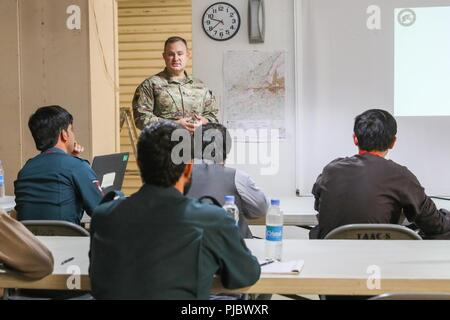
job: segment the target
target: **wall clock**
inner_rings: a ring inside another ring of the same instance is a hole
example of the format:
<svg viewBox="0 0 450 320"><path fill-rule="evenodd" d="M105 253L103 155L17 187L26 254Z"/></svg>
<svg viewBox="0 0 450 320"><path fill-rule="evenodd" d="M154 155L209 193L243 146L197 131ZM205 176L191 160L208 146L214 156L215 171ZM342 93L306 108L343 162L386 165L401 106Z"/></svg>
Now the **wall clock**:
<svg viewBox="0 0 450 320"><path fill-rule="evenodd" d="M202 25L205 32L211 39L219 41L223 41L228 40L235 36L239 30L241 22L240 15L238 11L235 7L230 4L223 2L217 2L208 7L205 11L202 18Z"/></svg>

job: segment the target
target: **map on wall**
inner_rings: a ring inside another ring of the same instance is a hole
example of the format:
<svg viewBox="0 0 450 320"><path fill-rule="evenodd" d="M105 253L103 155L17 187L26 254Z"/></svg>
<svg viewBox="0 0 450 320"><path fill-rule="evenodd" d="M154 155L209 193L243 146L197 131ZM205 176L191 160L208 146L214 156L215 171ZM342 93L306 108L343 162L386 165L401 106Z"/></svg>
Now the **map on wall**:
<svg viewBox="0 0 450 320"><path fill-rule="evenodd" d="M274 51L270 52L260 51L227 51L224 56L224 94L223 101L225 124L229 129L279 129L279 138L285 137L285 52L281 51Z"/></svg>

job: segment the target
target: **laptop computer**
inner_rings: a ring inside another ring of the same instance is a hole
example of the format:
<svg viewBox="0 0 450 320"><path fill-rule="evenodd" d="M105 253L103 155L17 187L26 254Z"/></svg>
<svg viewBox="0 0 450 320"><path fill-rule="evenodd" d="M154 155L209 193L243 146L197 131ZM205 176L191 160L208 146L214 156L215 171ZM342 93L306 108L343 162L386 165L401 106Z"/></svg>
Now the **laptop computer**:
<svg viewBox="0 0 450 320"><path fill-rule="evenodd" d="M94 157L92 164L92 169L96 174L104 194L114 190L121 191L122 186L129 157L128 151L123 153L119 153L107 155L98 156Z"/></svg>

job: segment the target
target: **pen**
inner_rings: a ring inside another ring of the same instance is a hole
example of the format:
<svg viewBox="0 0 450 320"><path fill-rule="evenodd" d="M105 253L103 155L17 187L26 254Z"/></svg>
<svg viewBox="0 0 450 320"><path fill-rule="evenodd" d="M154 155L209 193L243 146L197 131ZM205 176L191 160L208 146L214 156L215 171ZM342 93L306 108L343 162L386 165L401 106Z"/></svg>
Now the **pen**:
<svg viewBox="0 0 450 320"><path fill-rule="evenodd" d="M260 266L264 266L272 263L276 261L274 260L270 260L265 262L264 261L261 265L260 263Z"/></svg>
<svg viewBox="0 0 450 320"><path fill-rule="evenodd" d="M60 264L63 265L75 259L73 258L75 257L70 257L72 258L69 258L65 260Z"/></svg>

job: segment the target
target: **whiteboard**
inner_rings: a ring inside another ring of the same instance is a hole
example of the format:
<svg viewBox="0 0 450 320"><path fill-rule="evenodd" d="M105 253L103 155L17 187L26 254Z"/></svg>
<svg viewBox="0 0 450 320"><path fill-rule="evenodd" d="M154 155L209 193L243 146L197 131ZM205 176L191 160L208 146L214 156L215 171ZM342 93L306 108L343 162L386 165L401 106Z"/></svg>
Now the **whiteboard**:
<svg viewBox="0 0 450 320"><path fill-rule="evenodd" d="M303 0L296 3L296 19L297 142L297 162L296 185L302 195L310 194L313 184L325 165L337 157L350 156L358 152L352 141L353 124L355 116L370 108L382 108L394 114L395 92L395 40L396 8L405 8L439 6L450 6L450 0L355 0ZM396 117L398 126L397 144L387 157L408 167L418 178L428 195L450 195L450 116L406 116ZM367 8L375 4L380 7L381 30L369 30L367 26L368 13ZM450 42L447 29L447 37L441 41ZM434 59L430 59L426 64L432 64ZM445 84L450 90L450 82Z"/></svg>

